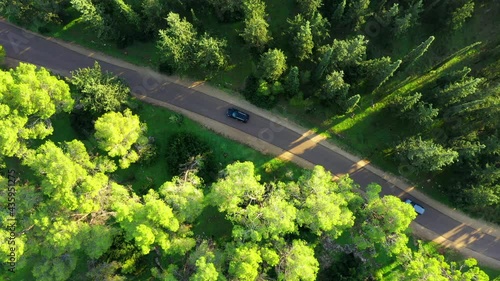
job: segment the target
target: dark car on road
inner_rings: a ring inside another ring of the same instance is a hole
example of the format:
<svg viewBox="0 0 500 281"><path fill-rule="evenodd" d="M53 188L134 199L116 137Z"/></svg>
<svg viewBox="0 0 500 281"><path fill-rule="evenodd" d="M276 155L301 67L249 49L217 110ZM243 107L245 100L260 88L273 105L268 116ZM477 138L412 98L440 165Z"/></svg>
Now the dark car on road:
<svg viewBox="0 0 500 281"><path fill-rule="evenodd" d="M404 202L409 204L413 206L417 214L421 215L424 214L425 210L423 207L409 199L406 199Z"/></svg>
<svg viewBox="0 0 500 281"><path fill-rule="evenodd" d="M243 122L243 123L247 123L249 119L249 114L246 113L234 108L229 108L226 113L227 116Z"/></svg>

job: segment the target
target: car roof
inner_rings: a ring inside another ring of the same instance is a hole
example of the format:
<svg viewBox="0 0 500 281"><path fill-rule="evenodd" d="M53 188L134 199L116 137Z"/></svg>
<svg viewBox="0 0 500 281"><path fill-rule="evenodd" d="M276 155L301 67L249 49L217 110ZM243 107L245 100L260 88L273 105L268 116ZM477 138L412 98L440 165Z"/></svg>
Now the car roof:
<svg viewBox="0 0 500 281"><path fill-rule="evenodd" d="M420 214L423 214L425 211L425 209L419 205L417 204L415 204L414 207L415 211Z"/></svg>
<svg viewBox="0 0 500 281"><path fill-rule="evenodd" d="M418 204L414 202L410 199L406 199L405 202L406 203L410 204L414 207L415 211L419 214L423 214L425 211L425 209L421 206Z"/></svg>

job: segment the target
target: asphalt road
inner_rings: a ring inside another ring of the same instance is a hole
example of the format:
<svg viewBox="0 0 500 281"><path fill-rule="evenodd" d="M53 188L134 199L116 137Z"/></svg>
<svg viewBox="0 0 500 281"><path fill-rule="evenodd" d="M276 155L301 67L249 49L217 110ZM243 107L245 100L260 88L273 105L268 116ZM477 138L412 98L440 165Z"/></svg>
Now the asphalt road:
<svg viewBox="0 0 500 281"><path fill-rule="evenodd" d="M283 149L290 150L299 146L304 141L303 137L294 131L252 112L248 124L243 124L225 116L225 110L233 105L225 101L202 93L190 88L170 82L166 79L114 65L103 61L99 61L103 69L110 71L124 78L134 92L177 106L233 127L246 133L252 135ZM67 73L78 68L92 66L95 60L94 58L81 54L52 41L33 35L0 20L0 43L6 51L7 57L43 66L61 73ZM423 202L419 202L426 208L425 214L418 217L415 222L451 241L463 241L469 249L500 262L500 239L452 218L427 205ZM355 181L363 187L370 183L375 182L382 186L382 195L392 194L402 198L410 198L416 200L379 176L364 168L357 168L354 162L322 145L316 145L305 149L299 156L307 161L323 166L335 174L345 174L355 169L350 175ZM158 122L166 122L165 119Z"/></svg>

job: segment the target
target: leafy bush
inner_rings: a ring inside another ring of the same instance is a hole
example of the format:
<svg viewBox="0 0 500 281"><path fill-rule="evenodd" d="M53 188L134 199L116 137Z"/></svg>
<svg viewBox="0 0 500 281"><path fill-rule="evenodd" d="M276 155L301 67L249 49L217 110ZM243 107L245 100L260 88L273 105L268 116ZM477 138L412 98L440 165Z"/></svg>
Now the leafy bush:
<svg viewBox="0 0 500 281"><path fill-rule="evenodd" d="M266 81L259 79L252 74L247 77L245 84L245 87L243 93L246 99L251 102L251 103L263 108L272 108L277 102L277 100L269 88L269 86Z"/></svg>

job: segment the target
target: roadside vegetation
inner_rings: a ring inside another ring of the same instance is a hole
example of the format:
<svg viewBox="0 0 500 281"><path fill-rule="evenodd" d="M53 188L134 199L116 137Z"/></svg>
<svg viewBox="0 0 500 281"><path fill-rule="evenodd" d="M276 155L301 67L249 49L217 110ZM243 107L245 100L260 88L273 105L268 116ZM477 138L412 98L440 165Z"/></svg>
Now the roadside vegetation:
<svg viewBox="0 0 500 281"><path fill-rule="evenodd" d="M499 120L498 72L500 57L498 26L499 5L494 1L461 0L450 3L443 1L432 4L421 1L402 2L357 0L352 2L332 0L269 1L255 0L236 1L206 0L202 6L196 1L112 1L106 4L88 0L59 0L51 5L12 3L0 7L9 20L41 32L103 51L138 64L147 65L169 74L176 74L209 80L214 85L240 92L253 103L290 117L386 170L409 179L426 192L444 203L459 208L472 215L497 223L500 215L498 132Z"/></svg>
<svg viewBox="0 0 500 281"><path fill-rule="evenodd" d="M378 197L377 186L369 186L366 198L352 192L356 185L346 178L331 183L331 176L319 167L305 173L293 166L268 157L209 132L180 115L129 98L129 88L110 73L103 73L97 64L92 68L76 70L67 83L27 64L3 73L5 84L0 100L4 122L1 142L2 162L23 174L16 187L23 204L18 204L18 233L16 253L21 278L43 280L143 280L152 277L162 280L211 280L256 278L315 280L335 276L349 280L421 280L488 280L473 260L449 262L432 246L408 239L408 225L416 213L393 197ZM242 1L206 0L201 6L199 1L122 1L60 0L49 3L0 2L0 13L13 22L39 32L75 42L163 72L210 80L214 85L240 92L251 102L291 117L391 172L408 178L441 201L498 224L500 216L500 98L499 93L500 35L495 33L500 7L496 1L463 0L448 2L354 0ZM33 91L18 99L20 86L36 76ZM170 126L158 126L157 120L165 120ZM3 229L2 238L10 235ZM1 249L8 256L9 248Z"/></svg>
<svg viewBox="0 0 500 281"><path fill-rule="evenodd" d="M355 192L358 187L348 176L333 182L331 174L319 166L307 171L279 162L205 130L181 116L118 94L128 92L128 87L110 73L103 73L98 66L76 70L67 82L34 65L21 63L17 68L0 71L0 77L4 83L0 93L2 136L0 144L1 167L9 172L0 178L1 184L11 188L0 190L2 203L6 207L10 197L16 200L0 212L3 223L0 236L12 246L0 248L3 257L2 278L20 280L214 280L267 278L285 280L307 280L326 279L331 275L358 280L413 280L432 275L433 280L452 278L463 280L488 280L488 275L479 268L474 259L450 263L430 245L414 240L408 226L417 215L411 206L392 196L379 197L380 185L368 185L365 197ZM112 89L116 94L98 95ZM162 128L148 125L163 123ZM17 220L13 226L7 222Z"/></svg>

